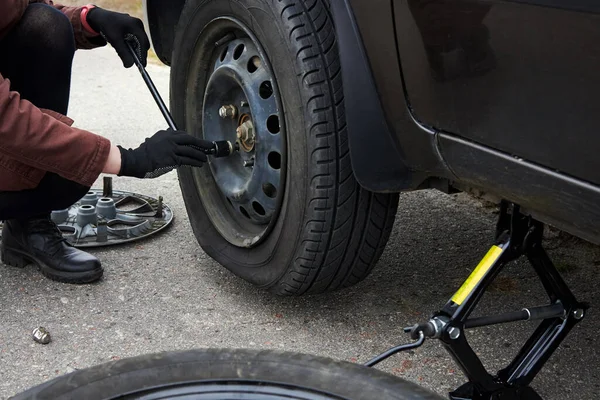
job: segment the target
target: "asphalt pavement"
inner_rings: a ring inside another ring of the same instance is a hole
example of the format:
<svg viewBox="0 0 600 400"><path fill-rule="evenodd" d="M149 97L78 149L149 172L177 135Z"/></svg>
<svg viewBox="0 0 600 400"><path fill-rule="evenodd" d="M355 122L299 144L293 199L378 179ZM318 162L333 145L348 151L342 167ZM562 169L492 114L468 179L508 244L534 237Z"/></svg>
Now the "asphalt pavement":
<svg viewBox="0 0 600 400"><path fill-rule="evenodd" d="M279 349L308 353L362 363L387 348L408 341L401 328L422 321L446 302L489 248L493 235L496 212L463 194L452 196L429 190L401 195L396 223L386 251L370 277L358 286L332 294L297 298L279 298L259 290L237 278L209 258L198 245L191 230L179 190L176 172L154 180L114 179L115 189L132 191L152 196L162 195L175 212L175 221L167 231L142 242L91 251L103 261L106 271L101 283L79 286L56 283L41 276L32 266L22 269L0 266L0 398L5 398L64 373L109 361L152 352L212 347ZM135 68L125 70L111 47L90 51L79 51L75 58L69 115L76 121L76 126L104 135L116 143L132 148L166 125ZM547 399L597 399L600 393L598 357L597 315L600 249L586 242L553 233L545 244L578 299L592 302L592 308L532 384ZM443 394L464 382L464 377L439 343L431 341L419 349L395 356L377 367ZM478 313L516 310L546 303L540 284L526 261L512 263L487 295ZM518 323L469 331L467 336L486 365L493 371L507 364L536 324ZM148 71L167 100L169 68L150 64ZM54 341L45 346L32 341L31 330L42 325L50 331Z"/></svg>

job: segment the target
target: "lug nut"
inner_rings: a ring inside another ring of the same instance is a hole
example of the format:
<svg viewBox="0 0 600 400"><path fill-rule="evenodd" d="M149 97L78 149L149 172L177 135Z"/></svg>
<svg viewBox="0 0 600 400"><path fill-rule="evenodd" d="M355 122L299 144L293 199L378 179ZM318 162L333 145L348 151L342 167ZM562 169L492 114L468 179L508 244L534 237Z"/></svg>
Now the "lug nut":
<svg viewBox="0 0 600 400"><path fill-rule="evenodd" d="M574 310L573 313L574 318L578 320L582 319L584 317L585 313L583 309L576 309L578 310Z"/></svg>
<svg viewBox="0 0 600 400"><path fill-rule="evenodd" d="M254 139L254 130L253 125L250 121L246 121L239 127L238 128L236 132L239 139L246 142L247 141L253 141Z"/></svg>
<svg viewBox="0 0 600 400"><path fill-rule="evenodd" d="M32 333L33 339L35 341L38 343L42 344L46 344L50 343L51 339L50 333L43 327L38 327L40 328L35 328Z"/></svg>
<svg viewBox="0 0 600 400"><path fill-rule="evenodd" d="M235 118L237 114L237 110L235 106L231 105L224 105L226 106L222 106L219 110L219 114L221 118Z"/></svg>
<svg viewBox="0 0 600 400"><path fill-rule="evenodd" d="M255 133L252 121L248 120L243 123L237 128L236 132L237 140L241 147L244 151L249 152L254 148L255 140Z"/></svg>

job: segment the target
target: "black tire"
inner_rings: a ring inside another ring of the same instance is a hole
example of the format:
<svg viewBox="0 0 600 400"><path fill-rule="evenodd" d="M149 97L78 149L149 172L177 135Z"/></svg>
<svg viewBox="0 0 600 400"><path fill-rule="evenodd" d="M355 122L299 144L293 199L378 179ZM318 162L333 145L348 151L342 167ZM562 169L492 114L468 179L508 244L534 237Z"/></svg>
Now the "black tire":
<svg viewBox="0 0 600 400"><path fill-rule="evenodd" d="M188 0L181 15L177 29L171 76L171 108L178 124L194 134L203 136L194 125L200 117L186 99L194 88L200 91L205 87L210 58L215 56L214 43L218 37L206 38L206 28L214 18L231 17L251 28L253 34L263 48L277 82L287 132L285 189L277 217L265 239L250 248L234 245L220 234L213 223L199 193L199 185L206 185L210 177L198 178L193 171L183 169L179 171L180 183L188 214L197 240L207 254L241 278L280 295L301 295L307 293L322 293L354 285L367 277L380 257L390 236L398 204L398 194L375 194L360 187L353 175L347 138L341 71L335 31L327 0L242 0L222 1Z"/></svg>
<svg viewBox="0 0 600 400"><path fill-rule="evenodd" d="M152 354L111 362L74 372L51 380L15 396L13 400L56 400L77 399L94 400L123 399L157 399L172 398L185 393L196 399L276 399L389 400L440 400L440 397L414 384L380 371L355 364L302 354L265 351L209 349ZM248 397L239 397L242 393Z"/></svg>

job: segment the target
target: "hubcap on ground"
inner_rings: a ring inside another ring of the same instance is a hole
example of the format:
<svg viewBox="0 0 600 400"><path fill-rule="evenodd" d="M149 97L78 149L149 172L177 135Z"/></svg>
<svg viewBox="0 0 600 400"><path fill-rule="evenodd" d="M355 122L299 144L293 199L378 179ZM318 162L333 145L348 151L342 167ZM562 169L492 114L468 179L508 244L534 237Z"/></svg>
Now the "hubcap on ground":
<svg viewBox="0 0 600 400"><path fill-rule="evenodd" d="M226 140L237 143L239 151L226 158L211 158L209 164L215 185L223 197L220 204L204 205L210 207L230 208L227 213L209 213L213 224L228 241L242 247L249 247L257 243L266 233L278 214L285 183L285 135L277 85L268 62L255 39L248 37L239 37L221 46L217 51L217 56L210 72L203 99L202 128L204 138L211 141Z"/></svg>

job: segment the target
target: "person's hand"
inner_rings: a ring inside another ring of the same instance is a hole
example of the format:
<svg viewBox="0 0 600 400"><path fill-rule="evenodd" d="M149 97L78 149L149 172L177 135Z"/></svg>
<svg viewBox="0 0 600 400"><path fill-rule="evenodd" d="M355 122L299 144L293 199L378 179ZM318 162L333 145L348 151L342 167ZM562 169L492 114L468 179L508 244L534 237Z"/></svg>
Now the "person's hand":
<svg viewBox="0 0 600 400"><path fill-rule="evenodd" d="M150 43L144 28L143 22L139 19L126 14L106 10L98 7L94 7L87 14L87 21L93 30L101 33L108 43L112 45L123 62L124 67L128 68L133 65L134 60L126 44L126 38L130 41L144 66L146 66L147 60L147 54L150 47Z"/></svg>
<svg viewBox="0 0 600 400"><path fill-rule="evenodd" d="M178 167L183 166L200 167L207 161L207 157L203 149L209 149L213 147L212 142L196 138L182 131L164 130L158 132L135 149L125 149L117 145L121 153L121 168L118 175L142 178L155 178L169 172Z"/></svg>

